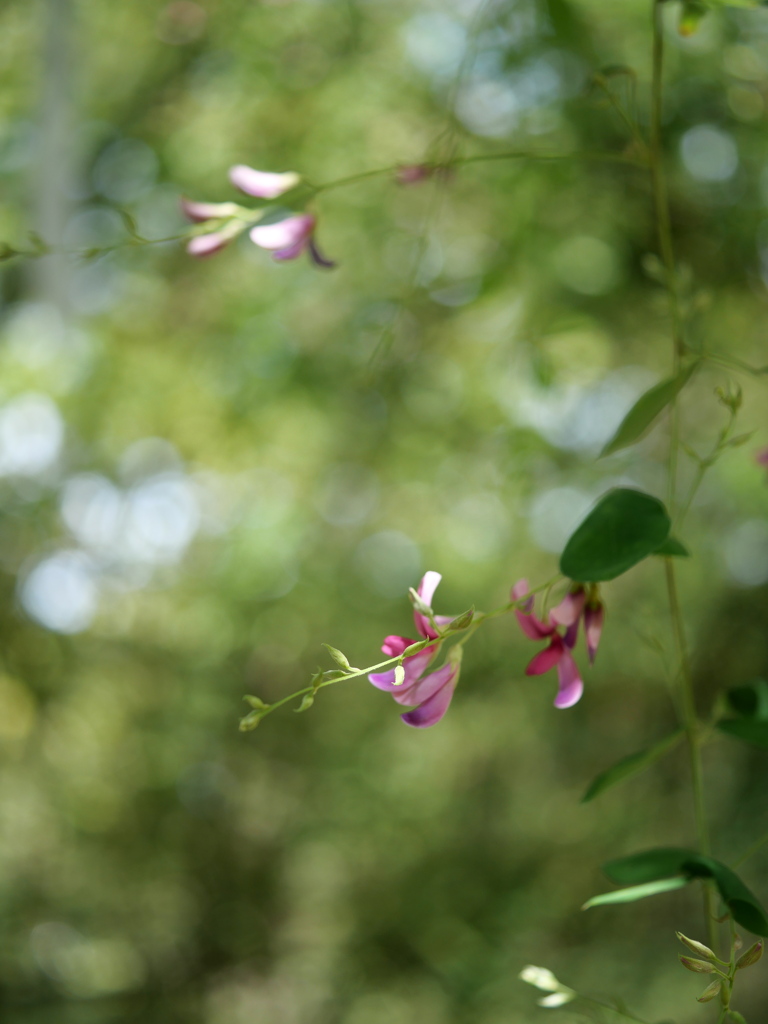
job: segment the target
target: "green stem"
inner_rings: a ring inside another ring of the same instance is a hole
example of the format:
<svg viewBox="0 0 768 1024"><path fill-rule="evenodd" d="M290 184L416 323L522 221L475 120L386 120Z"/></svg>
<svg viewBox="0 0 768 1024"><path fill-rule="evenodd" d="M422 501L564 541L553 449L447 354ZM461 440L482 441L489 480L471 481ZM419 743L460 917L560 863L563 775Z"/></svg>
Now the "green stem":
<svg viewBox="0 0 768 1024"><path fill-rule="evenodd" d="M674 372L678 372L685 348L677 279L668 196L663 168L662 141L663 70L664 54L662 11L665 0L653 0L653 59L650 144L650 171L659 246L664 267L672 330ZM693 680L678 593L673 559L667 558L664 563L670 612L681 672L681 698L683 722L688 744L697 838L701 853L709 856L710 844L705 809L701 757L701 735L695 704ZM668 495L670 514L674 513L676 499L677 465L679 442L679 422L678 403L675 399L672 408L670 446L668 469ZM710 946L715 949L717 940L714 916L714 896L711 884L704 882L704 909Z"/></svg>

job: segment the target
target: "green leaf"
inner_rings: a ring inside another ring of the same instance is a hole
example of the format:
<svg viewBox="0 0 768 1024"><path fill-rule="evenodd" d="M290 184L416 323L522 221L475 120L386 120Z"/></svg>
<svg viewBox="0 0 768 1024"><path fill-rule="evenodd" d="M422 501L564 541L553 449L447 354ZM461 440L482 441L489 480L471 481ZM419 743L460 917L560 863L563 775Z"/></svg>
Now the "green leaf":
<svg viewBox="0 0 768 1024"><path fill-rule="evenodd" d="M690 553L686 547L676 538L669 536L662 545L653 552L654 555L666 557L690 557Z"/></svg>
<svg viewBox="0 0 768 1024"><path fill-rule="evenodd" d="M726 697L730 706L736 713L746 717L764 721L768 721L768 682L759 678L747 684L727 689Z"/></svg>
<svg viewBox="0 0 768 1024"><path fill-rule="evenodd" d="M610 862L602 869L610 879L618 884L639 884L682 875L688 878L712 879L717 887L721 897L737 923L756 934L763 936L768 935L768 918L758 900L732 870L717 860L682 848L660 848L646 851Z"/></svg>
<svg viewBox="0 0 768 1024"><path fill-rule="evenodd" d="M762 721L754 719L727 719L717 722L717 728L722 732L764 750L768 750L768 721Z"/></svg>
<svg viewBox="0 0 768 1024"><path fill-rule="evenodd" d="M589 802L605 790L622 781L643 771L677 745L685 734L683 729L674 732L646 750L628 756L622 759L614 765L600 773L593 781L582 798L582 802Z"/></svg>
<svg viewBox="0 0 768 1024"><path fill-rule="evenodd" d="M682 888L689 884L690 879L679 877L673 877L649 882L601 894L590 899L582 906L583 910L602 905L632 902L654 895Z"/></svg>
<svg viewBox="0 0 768 1024"><path fill-rule="evenodd" d="M582 582L596 582L614 579L656 551L667 539L671 525L669 516L662 502L641 491L625 488L615 488L602 497L569 539L560 560L560 571L567 577Z"/></svg>
<svg viewBox="0 0 768 1024"><path fill-rule="evenodd" d="M632 445L643 437L663 410L673 401L690 378L699 363L694 361L676 375L657 384L642 395L628 412L614 435L601 452L601 457Z"/></svg>

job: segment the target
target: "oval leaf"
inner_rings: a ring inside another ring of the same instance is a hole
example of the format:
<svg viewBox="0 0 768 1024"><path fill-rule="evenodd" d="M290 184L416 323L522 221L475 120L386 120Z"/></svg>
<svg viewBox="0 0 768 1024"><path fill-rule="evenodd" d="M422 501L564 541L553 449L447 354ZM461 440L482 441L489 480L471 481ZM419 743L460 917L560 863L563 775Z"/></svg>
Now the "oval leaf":
<svg viewBox="0 0 768 1024"><path fill-rule="evenodd" d="M585 910L595 906L631 902L661 893L675 890L684 887L690 883L690 879L679 877L658 880L598 895L590 899L581 908Z"/></svg>
<svg viewBox="0 0 768 1024"><path fill-rule="evenodd" d="M668 537L664 542L653 554L665 557L690 557L690 552L680 541L673 537Z"/></svg>
<svg viewBox="0 0 768 1024"><path fill-rule="evenodd" d="M764 750L768 750L768 721L745 719L720 720L717 724L717 728L724 733Z"/></svg>
<svg viewBox="0 0 768 1024"><path fill-rule="evenodd" d="M602 457L631 445L642 438L660 414L675 398L688 381L697 366L696 361L675 375L657 384L642 395L628 412L614 435L601 452Z"/></svg>
<svg viewBox="0 0 768 1024"><path fill-rule="evenodd" d="M560 561L560 570L567 577L582 582L595 582L612 580L658 550L668 538L670 527L670 519L662 501L635 489L617 488L605 494L576 530L567 543Z"/></svg>
<svg viewBox="0 0 768 1024"><path fill-rule="evenodd" d="M630 755L624 758L611 767L600 773L593 781L582 798L582 802L589 802L605 790L618 783L639 773L648 767L677 745L685 734L683 730L677 730L653 746L641 752Z"/></svg>
<svg viewBox="0 0 768 1024"><path fill-rule="evenodd" d="M607 877L618 884L639 884L682 873L684 864L697 856L696 852L683 848L656 848L612 861L603 866L603 870Z"/></svg>

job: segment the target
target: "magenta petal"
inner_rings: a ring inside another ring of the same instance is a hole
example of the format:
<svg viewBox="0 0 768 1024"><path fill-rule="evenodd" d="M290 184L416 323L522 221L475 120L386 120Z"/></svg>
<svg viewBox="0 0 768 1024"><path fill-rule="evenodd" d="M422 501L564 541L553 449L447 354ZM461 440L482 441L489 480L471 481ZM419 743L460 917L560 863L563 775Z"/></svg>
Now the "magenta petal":
<svg viewBox="0 0 768 1024"><path fill-rule="evenodd" d="M386 636L381 648L383 653L390 657L398 657L411 645L416 642L406 637L395 635Z"/></svg>
<svg viewBox="0 0 768 1024"><path fill-rule="evenodd" d="M273 199L283 194L296 186L300 180L300 176L294 172L276 173L259 171L244 165L234 165L229 172L230 181L238 188L245 193L260 198Z"/></svg>
<svg viewBox="0 0 768 1024"><path fill-rule="evenodd" d="M307 247L307 240L303 239L284 249L272 252L272 259L280 261L293 260L301 255Z"/></svg>
<svg viewBox="0 0 768 1024"><path fill-rule="evenodd" d="M575 647L577 640L580 620L576 619L570 626L568 626L563 637L563 643L570 651Z"/></svg>
<svg viewBox="0 0 768 1024"><path fill-rule="evenodd" d="M528 665L525 671L528 676L543 674L555 667L564 655L565 651L562 640L559 635L555 635L552 640L549 646L537 654Z"/></svg>
<svg viewBox="0 0 768 1024"><path fill-rule="evenodd" d="M250 238L256 245L267 250L284 253L298 244L305 245L315 226L315 217L305 214L290 217L278 222L270 224L257 224L250 232ZM294 254L299 255L300 250Z"/></svg>
<svg viewBox="0 0 768 1024"><path fill-rule="evenodd" d="M585 594L583 588L581 590L567 594L560 603L549 614L550 619L554 622L560 625L569 626L577 622L581 615L585 604Z"/></svg>
<svg viewBox="0 0 768 1024"><path fill-rule="evenodd" d="M199 258L207 257L215 254L225 247L231 240L231 236L223 232L213 232L207 234L199 235L192 238L187 245L186 250L189 254Z"/></svg>
<svg viewBox="0 0 768 1024"><path fill-rule="evenodd" d="M419 653L404 660L403 667L405 673L403 683L395 685L395 673L394 669L381 673L371 673L368 677L372 685L393 695L399 703L411 704L419 702L414 700L401 699L418 680L428 667L435 655L437 647L432 646Z"/></svg>
<svg viewBox="0 0 768 1024"><path fill-rule="evenodd" d="M604 609L602 604L595 606L588 606L585 611L584 618L585 631L587 646L590 662L593 664L598 647L603 626L604 618Z"/></svg>
<svg viewBox="0 0 768 1024"><path fill-rule="evenodd" d="M529 614L516 610L515 615L525 635L531 639L538 640L544 639L552 635L555 631L554 626L547 626L533 614Z"/></svg>
<svg viewBox="0 0 768 1024"><path fill-rule="evenodd" d="M577 703L582 696L584 685L575 662L569 651L564 651L558 665L558 693L554 701L554 706L561 709L570 707Z"/></svg>
<svg viewBox="0 0 768 1024"><path fill-rule="evenodd" d="M529 587L528 580L524 578L517 581L512 588L510 592L511 601L516 602L522 600L529 592ZM525 611L532 610L534 599L531 595L525 606Z"/></svg>
<svg viewBox="0 0 768 1024"><path fill-rule="evenodd" d="M433 696L411 711L401 715L402 721L407 725L418 728L425 728L437 724L445 714L451 702L455 687L455 673L453 678L439 689Z"/></svg>
<svg viewBox="0 0 768 1024"><path fill-rule="evenodd" d="M759 465L768 466L768 447L760 450L755 453L755 460Z"/></svg>
<svg viewBox="0 0 768 1024"><path fill-rule="evenodd" d="M456 667L452 663L447 663L437 670L427 675L408 687L407 692L394 691L392 695L396 702L407 706L420 705L430 699L447 684L453 680L457 673Z"/></svg>

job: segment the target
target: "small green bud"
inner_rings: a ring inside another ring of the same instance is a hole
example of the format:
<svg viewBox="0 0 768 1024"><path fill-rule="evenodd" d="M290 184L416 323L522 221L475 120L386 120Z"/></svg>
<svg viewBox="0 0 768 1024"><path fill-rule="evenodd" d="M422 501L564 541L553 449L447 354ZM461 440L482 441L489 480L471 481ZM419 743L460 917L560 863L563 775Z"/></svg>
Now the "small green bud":
<svg viewBox="0 0 768 1024"><path fill-rule="evenodd" d="M351 667L350 663L346 656L339 650L325 643L321 645L324 646L332 658L340 667L346 671L350 671Z"/></svg>
<svg viewBox="0 0 768 1024"><path fill-rule="evenodd" d="M405 672L404 668L402 664L395 665L394 674L394 685L399 686L403 684L405 677Z"/></svg>
<svg viewBox="0 0 768 1024"><path fill-rule="evenodd" d="M679 941L685 945L691 950L699 955L711 960L718 959L713 951L708 947L702 943L687 937L682 933L678 931L676 935Z"/></svg>
<svg viewBox="0 0 768 1024"><path fill-rule="evenodd" d="M737 933L735 933L733 942L734 950L740 950L743 946L743 940L741 936Z"/></svg>
<svg viewBox="0 0 768 1024"><path fill-rule="evenodd" d="M415 589L411 587L409 590L409 597L413 606L417 612L428 617L432 616L433 613L431 607L425 603Z"/></svg>
<svg viewBox="0 0 768 1024"><path fill-rule="evenodd" d="M750 947L739 959L736 963L736 969L743 969L753 965L759 961L762 957L764 944L763 940L759 940Z"/></svg>
<svg viewBox="0 0 768 1024"><path fill-rule="evenodd" d="M264 715L264 713L260 711L254 710L240 720L239 727L239 731L244 732L251 731L257 727Z"/></svg>
<svg viewBox="0 0 768 1024"><path fill-rule="evenodd" d="M456 631L466 629L471 623L473 619L475 610L474 611L474 606L469 609L449 622L445 628L449 631Z"/></svg>
<svg viewBox="0 0 768 1024"><path fill-rule="evenodd" d="M425 649L428 644L424 641L416 641L404 650L402 654L403 658L409 657Z"/></svg>
<svg viewBox="0 0 768 1024"><path fill-rule="evenodd" d="M719 994L723 983L719 979L712 982L702 993L697 999L700 1003L709 1002Z"/></svg>
<svg viewBox="0 0 768 1024"><path fill-rule="evenodd" d="M300 713L305 711L313 705L314 701L314 693L308 693L303 696L300 706L298 708L294 709L296 713Z"/></svg>
<svg viewBox="0 0 768 1024"><path fill-rule="evenodd" d="M710 963L700 960L694 958L690 958L682 954L679 954L680 963L689 970L696 973L711 973L715 970L714 966Z"/></svg>
<svg viewBox="0 0 768 1024"><path fill-rule="evenodd" d="M256 696L250 695L245 695L243 699L255 710L263 711L269 708L270 706Z"/></svg>

